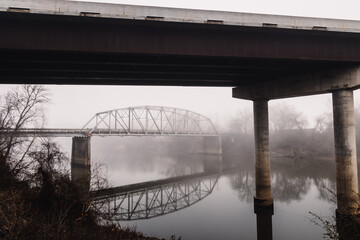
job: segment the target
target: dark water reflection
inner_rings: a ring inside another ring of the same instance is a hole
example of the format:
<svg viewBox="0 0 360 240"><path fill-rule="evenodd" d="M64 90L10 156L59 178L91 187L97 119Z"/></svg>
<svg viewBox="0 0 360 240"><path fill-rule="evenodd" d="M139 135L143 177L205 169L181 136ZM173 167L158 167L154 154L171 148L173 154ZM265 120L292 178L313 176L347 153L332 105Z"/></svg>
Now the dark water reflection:
<svg viewBox="0 0 360 240"><path fill-rule="evenodd" d="M272 214L266 213L261 213L257 212L256 215L256 219L257 235L257 239L260 240L271 240L273 239L272 226Z"/></svg>
<svg viewBox="0 0 360 240"><path fill-rule="evenodd" d="M255 191L255 181L253 157L245 157L222 159L222 164L216 185L209 195L188 207L181 210L149 219L130 221L119 221L120 225L133 227L146 234L168 239L170 235L182 236L182 239L301 239L322 239L323 230L311 223L309 211L325 216L330 216L335 212L335 205L331 202L332 196L326 188L335 189L335 164L331 161L308 159L276 159L271 161L271 172L272 192L274 199L274 214L254 214L253 198ZM102 139L99 145L94 141L92 154L95 160L103 162L107 166L109 179L113 186L118 186L169 178L204 172L213 173L220 170L216 164L218 157L204 155L185 151L189 146L184 147L180 150L172 147L161 141L153 139L154 143L150 144L143 138L138 138L133 144L119 142L115 144L111 141ZM140 150L138 146L144 146Z"/></svg>
<svg viewBox="0 0 360 240"><path fill-rule="evenodd" d="M289 203L295 200L302 200L309 192L312 186L315 186L319 192L319 198L330 202L333 198L331 191L335 190L335 164L328 160L304 159L277 159L271 161L271 171L272 193L275 200L279 202ZM229 177L231 182L231 186L238 191L240 200L251 201L255 193L255 174L254 170L251 166L252 160L249 159L245 161L239 161L238 166L239 172Z"/></svg>
<svg viewBox="0 0 360 240"><path fill-rule="evenodd" d="M216 173L204 172L195 174L157 180L98 190L90 193L97 207L100 208L104 218L113 221L127 221L154 218L180 211L193 205L201 201L212 193L220 176L219 172Z"/></svg>

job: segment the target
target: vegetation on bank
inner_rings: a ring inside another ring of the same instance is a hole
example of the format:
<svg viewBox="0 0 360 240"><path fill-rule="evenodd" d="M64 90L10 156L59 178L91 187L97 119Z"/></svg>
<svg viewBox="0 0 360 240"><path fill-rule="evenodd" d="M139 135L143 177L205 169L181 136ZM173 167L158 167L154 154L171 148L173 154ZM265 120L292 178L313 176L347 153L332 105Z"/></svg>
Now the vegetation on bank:
<svg viewBox="0 0 360 240"><path fill-rule="evenodd" d="M311 220L314 224L322 228L324 231L323 235L324 239L335 240L356 240L360 239L360 208L356 210L357 214L344 214L334 213L334 215L325 217L313 212L309 212L312 217ZM332 189L325 188L326 191L333 196L332 200L336 205L336 200L333 200L336 198L336 194Z"/></svg>
<svg viewBox="0 0 360 240"><path fill-rule="evenodd" d="M91 207L91 202L84 198L76 186L70 180L67 173L59 172L55 166L59 162L66 162L66 160L58 148L56 144L46 141L41 144L40 149L29 153L30 161L36 161L37 166L33 171L25 172L27 175L20 179L13 171L1 154L0 160L0 239L101 239L158 239L151 237L146 237L142 233L138 233L132 229L124 229L115 224L105 225L100 223L101 219L98 212Z"/></svg>
<svg viewBox="0 0 360 240"><path fill-rule="evenodd" d="M133 229L123 228L115 224L107 224L101 219L99 211L91 205L91 201L83 195L74 183L70 181L69 174L65 166L70 163L57 144L48 139L20 137L13 133L6 133L6 130L27 127L42 126L43 121L42 108L49 101L46 89L41 86L23 85L8 93L0 98L0 146L0 239L34 239L41 240L56 239L60 240L71 239L94 239L98 240L105 239L157 239L137 232ZM104 185L103 179L97 178L94 182L98 188Z"/></svg>

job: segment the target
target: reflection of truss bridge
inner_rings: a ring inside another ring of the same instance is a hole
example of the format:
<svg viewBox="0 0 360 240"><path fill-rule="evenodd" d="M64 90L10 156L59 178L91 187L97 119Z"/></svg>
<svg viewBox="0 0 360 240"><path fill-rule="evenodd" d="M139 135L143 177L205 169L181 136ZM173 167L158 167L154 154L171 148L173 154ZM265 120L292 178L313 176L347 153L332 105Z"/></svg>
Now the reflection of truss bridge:
<svg viewBox="0 0 360 240"><path fill-rule="evenodd" d="M130 185L111 189L101 190L93 193L93 199L96 206L99 207L105 219L114 220L128 220L147 219L163 215L180 210L190 206L196 203L211 194L218 180L219 175L213 175L195 174L191 176L180 177L137 184Z"/></svg>

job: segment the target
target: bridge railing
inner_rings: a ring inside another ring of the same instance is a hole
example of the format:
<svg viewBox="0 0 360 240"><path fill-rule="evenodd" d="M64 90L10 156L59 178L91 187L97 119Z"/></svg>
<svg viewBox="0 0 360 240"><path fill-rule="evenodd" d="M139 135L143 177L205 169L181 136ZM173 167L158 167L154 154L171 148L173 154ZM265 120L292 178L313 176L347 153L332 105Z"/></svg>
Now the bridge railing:
<svg viewBox="0 0 360 240"><path fill-rule="evenodd" d="M16 130L12 129L4 129L0 130L0 134L5 135L12 135L20 137L31 136L80 136L86 136L89 134L89 130L83 129L79 129L53 128L21 128Z"/></svg>

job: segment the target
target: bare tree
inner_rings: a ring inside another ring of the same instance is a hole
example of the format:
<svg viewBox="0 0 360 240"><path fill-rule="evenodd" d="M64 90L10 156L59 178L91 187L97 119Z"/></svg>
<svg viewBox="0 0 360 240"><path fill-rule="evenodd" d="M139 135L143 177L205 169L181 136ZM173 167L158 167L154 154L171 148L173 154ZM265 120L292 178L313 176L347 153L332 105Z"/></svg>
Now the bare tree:
<svg viewBox="0 0 360 240"><path fill-rule="evenodd" d="M35 85L21 85L13 89L0 98L0 130L3 132L0 135L0 155L3 162L2 164L6 164L10 166L12 171L20 172L23 167L25 158L31 147L34 143L34 139L17 136L16 131L22 128L32 126L32 127L41 125L43 121L43 116L42 112L43 104L48 102L48 92L43 86ZM11 161L16 153L18 156L16 161Z"/></svg>
<svg viewBox="0 0 360 240"><path fill-rule="evenodd" d="M307 127L308 123L307 119L306 118L302 112L297 111L295 107L285 103L281 103L281 104L276 105L270 109L270 125L273 131L281 131L291 129L303 129Z"/></svg>
<svg viewBox="0 0 360 240"><path fill-rule="evenodd" d="M255 176L253 171L245 170L238 173L237 173L232 176L229 176L230 184L231 182L231 187L237 191L238 197L242 200L246 200L246 202L251 202L255 193Z"/></svg>
<svg viewBox="0 0 360 240"><path fill-rule="evenodd" d="M236 133L244 134L248 134L252 133L253 129L253 120L252 111L249 109L243 109L239 111L238 112L236 116L236 117L230 120L230 131Z"/></svg>
<svg viewBox="0 0 360 240"><path fill-rule="evenodd" d="M331 113L323 113L315 118L315 128L314 126L315 132L319 133L323 133L329 130L333 131L332 130L333 121L332 118Z"/></svg>

